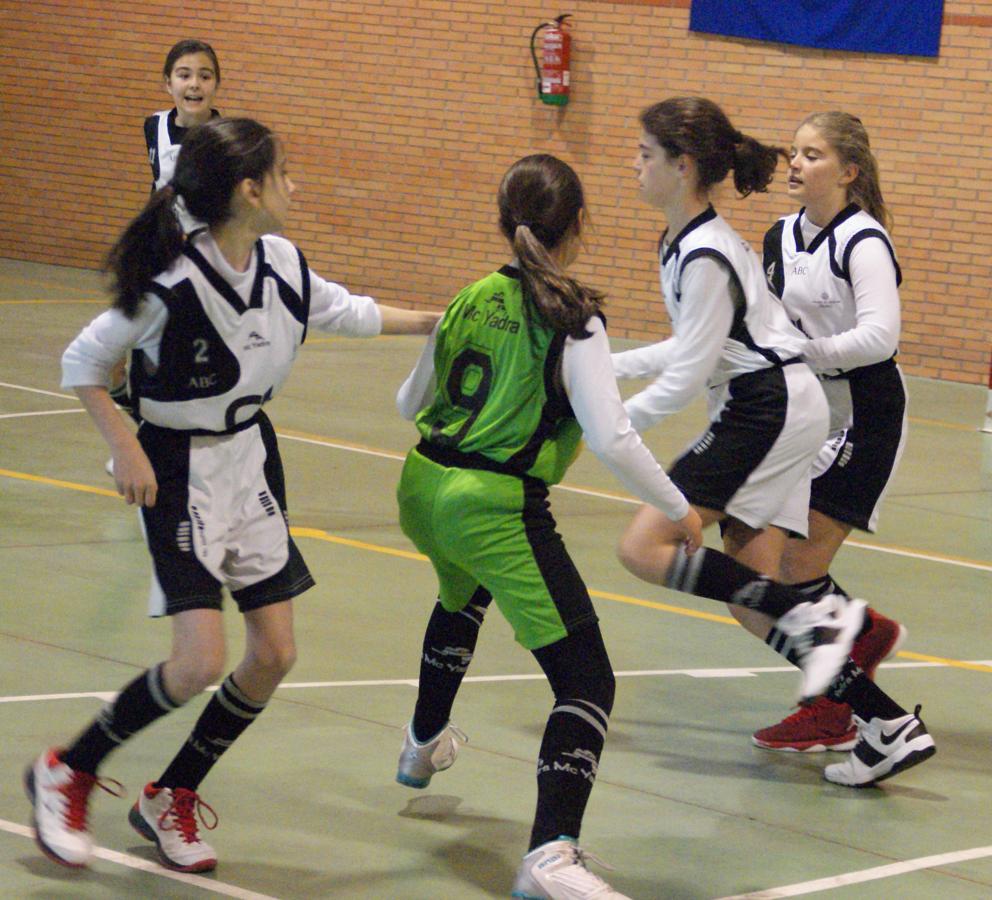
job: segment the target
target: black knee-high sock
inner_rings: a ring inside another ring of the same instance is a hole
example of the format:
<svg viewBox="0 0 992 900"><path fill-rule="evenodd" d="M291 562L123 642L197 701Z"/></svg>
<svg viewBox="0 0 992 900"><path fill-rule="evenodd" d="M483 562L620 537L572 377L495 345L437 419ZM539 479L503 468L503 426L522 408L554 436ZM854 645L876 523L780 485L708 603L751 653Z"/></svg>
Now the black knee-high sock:
<svg viewBox="0 0 992 900"><path fill-rule="evenodd" d="M615 680L598 625L593 625L533 653L548 677L555 696L555 702L543 737L537 771L538 799L529 850L563 836L578 838L585 809L595 778L607 730L615 692Z"/></svg>
<svg viewBox="0 0 992 900"><path fill-rule="evenodd" d="M828 594L839 594L849 598L851 596L828 574L805 582L797 583L790 586L804 597L803 599L815 602ZM783 656L792 664L798 666L798 658L793 648L792 639L773 625L765 639L768 645ZM871 617L866 614L861 628L856 638L859 639L871 629L872 625Z"/></svg>
<svg viewBox="0 0 992 900"><path fill-rule="evenodd" d="M900 706L874 683L854 661L849 659L826 693L827 698L837 702L848 704L856 715L864 721L868 721L873 718L892 719L906 715L907 711Z"/></svg>
<svg viewBox="0 0 992 900"><path fill-rule="evenodd" d="M680 545L665 582L666 586L687 593L753 609L777 619L808 598L803 596L793 587L770 580L719 551L711 548L701 548L690 558Z"/></svg>
<svg viewBox="0 0 992 900"><path fill-rule="evenodd" d="M418 696L412 723L413 737L422 742L430 740L448 723L455 697L472 658L486 610L493 597L481 586L464 609L455 613L447 612L439 602L435 605L425 633L421 660Z"/></svg>
<svg viewBox="0 0 992 900"><path fill-rule="evenodd" d="M184 788L195 791L222 754L261 713L267 704L249 699L237 686L231 674L227 677L205 707L184 745L159 779L153 784L157 787Z"/></svg>
<svg viewBox="0 0 992 900"><path fill-rule="evenodd" d="M162 663L147 670L122 689L116 698L104 706L95 720L61 755L61 760L74 769L93 774L106 756L135 733L180 706L167 695L162 678Z"/></svg>

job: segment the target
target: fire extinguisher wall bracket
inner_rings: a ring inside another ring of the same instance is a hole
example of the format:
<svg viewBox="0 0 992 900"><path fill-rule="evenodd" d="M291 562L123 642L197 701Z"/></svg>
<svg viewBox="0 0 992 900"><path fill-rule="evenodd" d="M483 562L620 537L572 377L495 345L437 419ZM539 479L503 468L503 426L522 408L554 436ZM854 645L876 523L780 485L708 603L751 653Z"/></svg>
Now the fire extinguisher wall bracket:
<svg viewBox="0 0 992 900"><path fill-rule="evenodd" d="M571 18L571 14L562 14L549 21L539 24L532 32L530 43L531 52L537 78L537 95L544 104L562 106L568 103L570 90L570 48L571 36L567 29L566 19ZM542 31L540 53L539 60L536 45L537 37Z"/></svg>

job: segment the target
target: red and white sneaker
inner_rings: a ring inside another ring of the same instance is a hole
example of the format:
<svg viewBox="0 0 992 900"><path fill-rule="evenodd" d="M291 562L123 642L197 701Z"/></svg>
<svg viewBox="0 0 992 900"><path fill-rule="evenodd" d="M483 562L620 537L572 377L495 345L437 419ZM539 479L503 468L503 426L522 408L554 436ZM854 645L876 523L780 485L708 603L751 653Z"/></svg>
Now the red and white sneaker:
<svg viewBox="0 0 992 900"><path fill-rule="evenodd" d="M871 628L854 642L850 656L856 664L865 671L869 679L873 680L878 666L881 662L895 654L907 636L907 629L900 623L881 615L870 607L865 612L871 623Z"/></svg>
<svg viewBox="0 0 992 900"><path fill-rule="evenodd" d="M821 696L775 725L758 730L752 736L752 742L763 749L802 752L845 751L853 749L857 743L858 735L849 704L834 702ZM851 657L873 681L879 663L896 653L907 635L906 627L868 607L865 611L873 626L853 643Z"/></svg>
<svg viewBox="0 0 992 900"><path fill-rule="evenodd" d="M214 829L218 821L217 815L209 805L202 801L196 792L183 788L156 788L149 782L128 814L129 822L138 833L156 844L161 862L169 869L186 872L201 872L213 870L217 863L216 851L201 839L198 832L197 815L208 830ZM213 821L209 824L202 814L208 812Z"/></svg>
<svg viewBox="0 0 992 900"><path fill-rule="evenodd" d="M43 752L25 774L24 781L26 792L33 805L32 821L38 846L51 860L66 866L76 868L86 867L92 855L93 842L88 830L88 801L93 788L97 786L115 796L123 796L123 786L111 779L99 779L95 775L72 769L59 759L60 749L53 748Z"/></svg>
<svg viewBox="0 0 992 900"><path fill-rule="evenodd" d="M758 730L752 736L752 742L758 747L769 750L799 752L822 752L828 750L844 751L853 749L857 743L858 733L852 715L852 710L847 704L834 702L822 696L802 707L775 725Z"/></svg>

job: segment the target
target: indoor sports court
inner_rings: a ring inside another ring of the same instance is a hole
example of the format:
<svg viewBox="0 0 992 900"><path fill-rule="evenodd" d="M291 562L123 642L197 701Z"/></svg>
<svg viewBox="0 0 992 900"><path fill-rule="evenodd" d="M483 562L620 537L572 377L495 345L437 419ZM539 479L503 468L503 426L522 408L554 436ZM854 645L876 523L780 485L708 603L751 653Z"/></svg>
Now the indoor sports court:
<svg viewBox="0 0 992 900"><path fill-rule="evenodd" d="M470 738L454 766L420 792L393 782L402 729L413 707L422 629L437 587L429 564L414 552L397 526L394 489L414 429L391 411L392 395L419 351L419 338L310 339L289 383L271 408L286 464L294 536L319 584L295 602L300 659L261 720L231 749L203 792L221 818L213 838L223 854L214 876L167 872L125 820L134 792L189 729L198 701L141 734L107 762L106 772L129 787L130 802L96 794L92 822L101 851L91 871L79 875L42 858L31 841L20 773L41 745L69 736L117 687L168 649L168 622L144 617L149 567L136 513L118 498L103 468L107 451L76 400L59 389L51 361L101 303L93 272L7 261L3 281L3 506L2 729L5 778L0 787L0 843L7 896L81 897L453 898L503 896L525 839L534 799L534 757L552 697L532 657L515 645L504 619L490 614L453 716ZM879 682L905 705L918 703L939 750L933 759L876 789L854 790L827 784L820 771L836 754L773 753L751 746L749 733L787 710L799 683L794 669L735 625L722 605L640 583L615 562L614 545L636 506L591 454L583 454L551 497L560 528L592 592L618 680L617 704L582 837L619 872L615 886L640 899L771 896L966 898L987 896L992 880L987 811L991 660L987 640L992 561L990 498L992 439L980 431L985 390L911 378L910 440L876 538L855 537L837 559L837 580L900 617L910 632L903 649L880 669ZM694 408L647 438L659 458L670 458L697 433L703 410ZM237 652L241 623L228 601L232 654Z"/></svg>
<svg viewBox="0 0 992 900"><path fill-rule="evenodd" d="M398 753L415 702L423 632L438 586L430 564L400 531L395 493L404 456L419 435L396 411L395 394L423 347L419 336L346 339L310 331L289 380L267 409L280 440L293 537L318 584L293 602L298 660L261 717L231 748L200 791L219 821L203 835L219 850L217 871L199 875L168 870L127 822L138 792L182 744L208 694L137 734L100 769L127 789L122 799L95 789L89 811L96 852L88 870L59 867L37 850L22 776L42 749L69 741L123 685L170 652L170 621L146 616L150 560L136 510L122 501L105 469L109 450L73 392L59 386L63 349L108 303L99 267L110 242L149 197L141 118L169 103L161 89L161 56L181 36L209 39L225 67L216 104L225 115L256 116L283 136L298 192L287 232L321 276L393 305L441 310L460 287L505 261L493 199L500 173L520 154L547 150L571 162L585 181L592 225L575 271L606 290L611 345L620 351L668 335L655 254L662 218L638 203L632 183L641 107L680 92L715 97L743 129L787 146L797 122L814 108L847 108L864 118L880 161L903 273L900 360L909 391L909 437L874 535L855 531L830 568L838 583L906 626L908 639L878 670L878 684L927 724L937 755L874 788L852 789L825 782L822 769L846 754L769 752L752 745L751 733L788 715L798 698L798 671L736 624L723 604L643 583L619 565L614 549L639 504L587 449L550 494L559 529L591 593L618 683L608 736L582 829L581 845L615 869L591 868L636 900L718 900L785 897L975 900L992 895L992 648L992 449L990 205L981 188L992 174L986 141L992 2L938 2L939 53L834 49L690 29L690 0L583 0L572 7L572 87L567 102L536 97L529 43L534 27L568 11L531 2L204 2L191 14L172 5L0 1L0 102L0 574L0 896L14 898L241 898L245 900L466 900L508 896L535 812L535 762L553 697L544 676L495 608L490 611L451 719L469 737L453 766L418 791L395 782ZM790 210L781 169L769 193L740 199L725 185L720 209L759 251L764 229ZM644 435L662 463L678 456L707 423L702 399ZM224 599L230 665L242 651L243 622L229 598ZM627 397L645 382L622 384Z"/></svg>

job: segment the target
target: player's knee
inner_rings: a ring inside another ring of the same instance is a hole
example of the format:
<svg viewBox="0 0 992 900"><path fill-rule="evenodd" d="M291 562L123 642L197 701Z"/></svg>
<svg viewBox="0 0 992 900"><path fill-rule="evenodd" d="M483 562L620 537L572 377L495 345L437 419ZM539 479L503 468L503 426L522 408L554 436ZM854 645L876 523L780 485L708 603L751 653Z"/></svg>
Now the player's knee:
<svg viewBox="0 0 992 900"><path fill-rule="evenodd" d="M643 534L629 529L621 538L617 547L617 557L623 567L636 576L644 578L646 574L651 559L649 542L645 540Z"/></svg>
<svg viewBox="0 0 992 900"><path fill-rule="evenodd" d="M167 670L166 683L168 694L177 702L184 702L203 691L211 685L221 682L225 673L225 655L222 648L215 648L192 654L184 654L172 659Z"/></svg>
<svg viewBox="0 0 992 900"><path fill-rule="evenodd" d="M265 641L252 648L250 655L250 660L254 667L265 672L269 676L280 679L290 672L296 661L297 657L295 642L291 641Z"/></svg>

